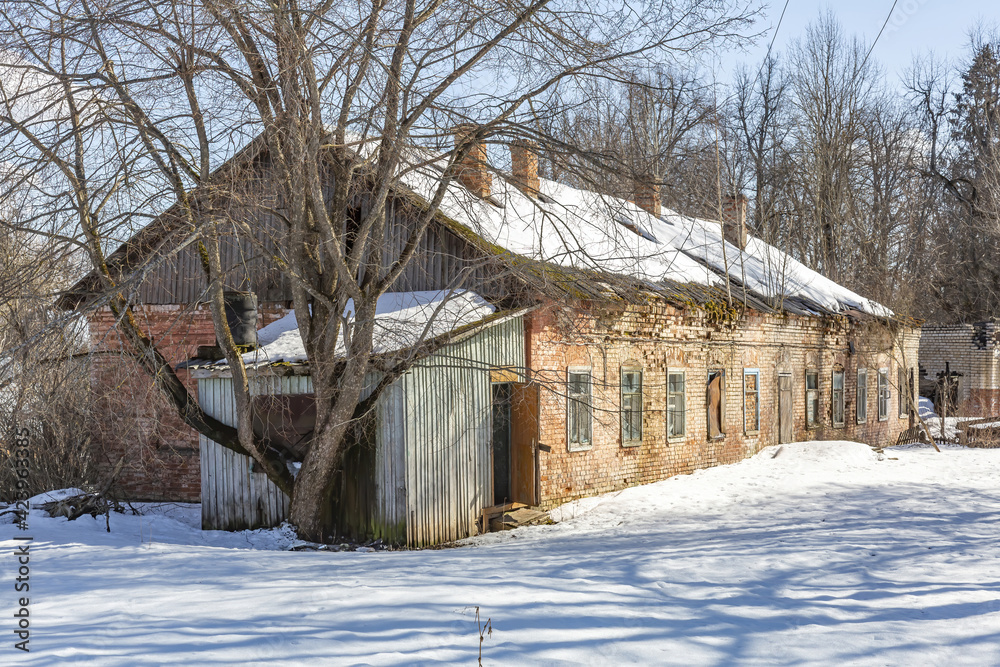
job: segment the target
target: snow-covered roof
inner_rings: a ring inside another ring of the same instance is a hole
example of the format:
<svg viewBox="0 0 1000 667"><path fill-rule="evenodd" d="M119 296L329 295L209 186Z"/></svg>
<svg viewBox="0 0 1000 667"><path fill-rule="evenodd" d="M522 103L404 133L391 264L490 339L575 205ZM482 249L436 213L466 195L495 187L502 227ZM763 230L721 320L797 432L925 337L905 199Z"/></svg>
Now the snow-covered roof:
<svg viewBox="0 0 1000 667"><path fill-rule="evenodd" d="M465 290L448 291L427 291L386 293L377 300L373 339L373 354L383 354L414 347L424 341L429 341L468 325L475 324L495 313L495 308L476 293ZM244 362L251 367L283 362L288 363L305 363L307 358L294 311L258 331L258 348L243 355ZM346 353L342 329L337 345L336 357L344 357ZM353 320L354 312L353 300L348 302L344 315L349 321ZM227 364L224 359L214 364L204 365L221 367Z"/></svg>
<svg viewBox="0 0 1000 667"><path fill-rule="evenodd" d="M667 209L657 218L630 201L583 190L541 178L539 198L531 198L502 178L494 178L491 196L483 200L456 182L451 183L440 205L440 212L492 245L545 264L604 274L627 276L650 285L689 295L693 291L677 286L693 286L699 290L724 288L727 282L734 292L745 291L755 307L782 309L801 314L824 314L856 311L883 317L893 316L891 310L840 285L800 263L782 250L751 236L744 250L725 242L721 222L684 216ZM412 145L404 153L398 188L426 202L432 200L447 165L446 156ZM166 216L139 233L109 258L109 263L128 262L130 249L140 253L154 252L171 227ZM361 160L371 159L379 141L351 136L348 144ZM241 159L248 159L266 147L257 139L241 152ZM87 293L89 276L69 291Z"/></svg>
<svg viewBox="0 0 1000 667"><path fill-rule="evenodd" d="M891 316L889 309L838 284L759 239L751 237L743 250L725 241L721 222L694 218L666 210L657 218L632 202L541 179L539 199L533 199L502 179L494 179L490 198L481 199L454 182L442 200L441 212L489 242L521 256L561 266L619 274L658 284L668 281L709 286L724 286L727 272L731 283L742 286L765 299L792 299L807 313L859 311L878 316ZM423 165L402 176L402 182L421 198L430 201L440 180L440 165L425 159Z"/></svg>

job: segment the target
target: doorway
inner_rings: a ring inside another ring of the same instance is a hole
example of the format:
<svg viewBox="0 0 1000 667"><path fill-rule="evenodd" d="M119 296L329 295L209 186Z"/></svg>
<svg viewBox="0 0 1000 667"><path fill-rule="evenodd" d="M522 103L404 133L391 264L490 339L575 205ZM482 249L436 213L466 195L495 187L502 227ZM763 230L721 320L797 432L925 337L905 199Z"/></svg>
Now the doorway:
<svg viewBox="0 0 1000 667"><path fill-rule="evenodd" d="M492 484L494 505L516 502L531 506L537 505L538 489L537 469L538 413L539 394L537 386L525 383L504 382L491 384L492 400Z"/></svg>
<svg viewBox="0 0 1000 667"><path fill-rule="evenodd" d="M494 505L510 502L512 497L511 480L511 438L512 384L508 383L491 384L492 394L492 455L493 501Z"/></svg>
<svg viewBox="0 0 1000 667"><path fill-rule="evenodd" d="M792 382L792 378L791 374L779 374L778 378L779 386L779 443L789 443L793 441L794 437L794 432Z"/></svg>

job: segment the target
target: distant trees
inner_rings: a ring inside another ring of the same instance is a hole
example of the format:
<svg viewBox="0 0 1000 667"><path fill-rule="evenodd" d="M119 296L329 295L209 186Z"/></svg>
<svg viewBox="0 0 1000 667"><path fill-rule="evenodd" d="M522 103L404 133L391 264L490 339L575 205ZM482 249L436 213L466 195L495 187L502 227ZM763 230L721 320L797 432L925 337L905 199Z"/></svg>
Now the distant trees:
<svg viewBox="0 0 1000 667"><path fill-rule="evenodd" d="M789 136L792 126L789 117L791 110L791 95L788 75L779 65L776 57L768 56L756 73L744 67L737 72L729 108L730 123L733 127L734 145L730 158L738 175L734 180L743 188L748 188L753 196L749 222L754 233L768 242L784 248L789 247L789 209L785 194L789 189L792 176Z"/></svg>
<svg viewBox="0 0 1000 667"><path fill-rule="evenodd" d="M575 186L629 199L635 196L636 183L646 181L659 185L664 205L678 210L707 213L716 211L714 143L708 136L717 117L710 86L695 67L682 65L659 66L631 71L619 81L600 80L589 85L578 103L566 105L567 113L541 120L543 131L559 140L548 146L542 165L545 175ZM712 154L710 169L698 169L699 162L706 153ZM711 189L698 179L711 180Z"/></svg>
<svg viewBox="0 0 1000 667"><path fill-rule="evenodd" d="M925 62L913 72L909 84L911 95L921 115L925 154L919 170L928 188L928 202L934 205L928 224L930 238L927 250L933 254L928 276L932 289L928 291L928 317L949 321L976 321L997 317L1000 312L1000 144L1000 64L997 38L976 32L970 48L970 57L959 69L959 89L952 91L947 70L934 62Z"/></svg>
<svg viewBox="0 0 1000 667"><path fill-rule="evenodd" d="M639 70L625 82L600 85L601 94L586 99L549 126L549 131L581 149L570 169L550 167L552 177L626 198L634 196L635 182L644 178L660 183L663 204L684 214L720 218L722 198L742 192L749 197L749 224L753 233L835 280L907 314L925 315L927 311L915 288L938 253L931 239L940 200L921 172L930 160L920 113L886 81L867 44L844 34L832 13L822 14L786 54L772 54L758 67L740 69L731 85L715 84L696 68ZM785 267L772 267L777 281ZM593 171L597 163L614 168Z"/></svg>

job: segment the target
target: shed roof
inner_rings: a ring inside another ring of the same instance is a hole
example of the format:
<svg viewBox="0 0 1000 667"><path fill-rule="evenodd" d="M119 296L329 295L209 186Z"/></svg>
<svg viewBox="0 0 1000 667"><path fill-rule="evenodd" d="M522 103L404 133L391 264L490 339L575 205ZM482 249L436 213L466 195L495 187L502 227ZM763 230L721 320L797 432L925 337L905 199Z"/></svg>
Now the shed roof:
<svg viewBox="0 0 1000 667"><path fill-rule="evenodd" d="M424 347L430 352L482 329L523 313L528 309L498 312L494 306L475 293L467 290L430 291L387 293L379 297L376 310L372 353L377 356ZM293 373L308 374L308 357L298 327L296 316L294 311L257 331L259 348L241 355L249 371L283 366ZM206 360L192 359L178 366L200 371L199 375L226 373L229 368L227 360ZM346 357L344 333L341 328L334 359ZM349 300L343 316L348 323L353 321L353 303Z"/></svg>

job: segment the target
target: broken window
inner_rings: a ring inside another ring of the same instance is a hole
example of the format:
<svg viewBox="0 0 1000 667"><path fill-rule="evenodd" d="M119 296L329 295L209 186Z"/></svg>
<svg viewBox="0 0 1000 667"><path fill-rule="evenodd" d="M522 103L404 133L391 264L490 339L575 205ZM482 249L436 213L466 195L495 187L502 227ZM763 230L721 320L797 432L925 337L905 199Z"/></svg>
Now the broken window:
<svg viewBox="0 0 1000 667"><path fill-rule="evenodd" d="M708 438L713 439L723 438L725 434L725 371L721 369L708 371L707 393L706 400L707 406Z"/></svg>
<svg viewBox="0 0 1000 667"><path fill-rule="evenodd" d="M315 394L266 394L254 396L251 400L251 410L253 429L270 446L289 454L291 459L301 461L306 453L314 431L316 419Z"/></svg>
<svg viewBox="0 0 1000 667"><path fill-rule="evenodd" d="M818 372L815 370L807 370L805 375L806 385L806 422L807 428L813 428L818 426L819 408L819 401Z"/></svg>
<svg viewBox="0 0 1000 667"><path fill-rule="evenodd" d="M584 370L572 370L568 371L567 411L568 449L574 451L590 448L591 444L592 416L591 399L591 376L590 369Z"/></svg>
<svg viewBox="0 0 1000 667"><path fill-rule="evenodd" d="M642 422L643 408L642 385L642 371L638 369L622 369L621 376L621 409L622 431L622 444L626 446L636 446L641 444L642 438Z"/></svg>
<svg viewBox="0 0 1000 667"><path fill-rule="evenodd" d="M686 408L685 375L683 371L667 372L667 438L680 437L685 436L685 416Z"/></svg>
<svg viewBox="0 0 1000 667"><path fill-rule="evenodd" d="M845 423L844 371L841 369L832 371L832 390L831 394L832 404L832 422L835 427L843 427Z"/></svg>
<svg viewBox="0 0 1000 667"><path fill-rule="evenodd" d="M887 368L883 368L878 370L878 420L883 421L887 420L890 401L889 372Z"/></svg>
<svg viewBox="0 0 1000 667"><path fill-rule="evenodd" d="M867 422L867 369L860 367L857 372L856 401L856 420L859 424Z"/></svg>
<svg viewBox="0 0 1000 667"><path fill-rule="evenodd" d="M760 409L759 405L760 391L760 374L758 369L744 369L744 431L747 433L754 433L759 431L760 427Z"/></svg>

